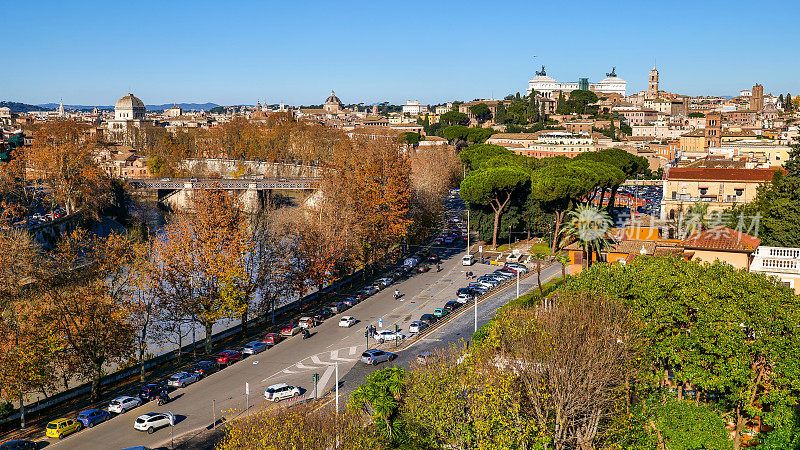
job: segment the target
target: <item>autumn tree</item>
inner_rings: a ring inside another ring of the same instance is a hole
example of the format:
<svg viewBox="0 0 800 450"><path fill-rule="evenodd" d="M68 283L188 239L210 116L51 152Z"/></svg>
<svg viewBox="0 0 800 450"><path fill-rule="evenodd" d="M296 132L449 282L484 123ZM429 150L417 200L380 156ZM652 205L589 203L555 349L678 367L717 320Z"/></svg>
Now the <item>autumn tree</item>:
<svg viewBox="0 0 800 450"><path fill-rule="evenodd" d="M153 245L153 256L151 293L182 311L205 329L205 351L211 352L211 337L214 324L224 318L238 318L247 311L249 278L244 265L244 259L251 246L247 221L237 200L225 191L213 189L195 191L191 211L177 214L171 218L162 235Z"/></svg>
<svg viewBox="0 0 800 450"><path fill-rule="evenodd" d="M434 227L442 211L442 201L447 195L450 189L461 175L461 169L458 158L453 148L445 145L420 147L411 154L410 159L411 176L410 180L413 196L411 204L411 214L414 219L410 235L427 235L430 228Z"/></svg>
<svg viewBox="0 0 800 450"><path fill-rule="evenodd" d="M40 265L37 280L45 308L46 320L50 327L63 340L63 351L61 357L71 360L79 377L92 381L92 399L97 400L100 394L100 382L105 364L120 362L134 353L135 327L131 320L132 306L127 302L135 289L135 271L131 270L137 254L132 240L125 236L113 234L106 238L92 235L84 230L77 230L61 240L49 259Z"/></svg>
<svg viewBox="0 0 800 450"><path fill-rule="evenodd" d="M30 177L43 180L50 188L54 201L59 205L63 205L68 214L82 208L96 210L110 202L110 180L107 174L96 162L96 157L100 149L98 143L89 135L88 126L72 120L58 120L38 125L34 132L34 143L27 153L27 169Z"/></svg>
<svg viewBox="0 0 800 450"><path fill-rule="evenodd" d="M339 214L358 243L358 248L365 270L381 254L405 237L411 222L410 214L411 192L409 159L405 152L405 146L399 143L394 135L374 135L357 133L349 140L342 140L334 150L332 164L327 168L321 187L321 194L325 202Z"/></svg>

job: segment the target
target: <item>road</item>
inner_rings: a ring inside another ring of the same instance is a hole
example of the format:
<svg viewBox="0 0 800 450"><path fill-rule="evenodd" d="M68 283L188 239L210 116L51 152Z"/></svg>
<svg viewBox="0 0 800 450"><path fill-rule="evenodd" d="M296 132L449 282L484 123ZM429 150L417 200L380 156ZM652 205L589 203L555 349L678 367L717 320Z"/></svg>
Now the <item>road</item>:
<svg viewBox="0 0 800 450"><path fill-rule="evenodd" d="M340 379L340 389L342 396L356 387L374 370L393 365L408 365L419 352L434 350L461 339L470 339L474 328L474 319L471 308L463 308L449 321L417 341L410 335L411 345L399 353L395 362L374 367L361 364L358 360L368 344L363 330L369 325L382 325L384 329L393 329L395 324L407 332L409 322L455 298L457 289L466 285L465 269L460 260L465 245L430 249L442 257L441 271L437 273L435 264L430 272L416 274L392 285L342 313L330 318L313 330L309 340L299 335L286 339L263 353L249 357L194 384L172 392L172 402L160 407L151 402L92 428L81 431L60 441L50 440L48 447L70 449L119 449L142 444L152 448L170 446L170 428L161 429L151 435L133 430L133 422L139 415L149 412L173 412L176 416L174 436L197 434L215 421L234 416L243 411L248 403L251 410L269 404L262 396L267 386L283 382L300 387L304 398L314 397L312 375L317 373L320 377L317 389L319 397L335 386L337 363ZM483 300L479 305L479 326L485 324L499 307L515 297L513 282L509 287ZM338 327L339 318L344 315L353 316L360 321L351 328ZM468 269L478 275L494 271L495 266L476 264ZM536 283L534 276L521 281L521 293L534 287ZM543 271L543 282L560 271L556 266ZM400 300L392 298L395 288L404 294ZM250 387L249 400L245 395L245 383ZM369 346L378 345L372 339Z"/></svg>

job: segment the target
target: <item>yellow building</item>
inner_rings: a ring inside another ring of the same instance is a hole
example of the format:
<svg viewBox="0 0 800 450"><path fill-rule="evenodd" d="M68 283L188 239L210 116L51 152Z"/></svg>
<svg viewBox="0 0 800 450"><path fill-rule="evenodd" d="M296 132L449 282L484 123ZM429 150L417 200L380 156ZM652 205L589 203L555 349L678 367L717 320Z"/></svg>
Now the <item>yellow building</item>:
<svg viewBox="0 0 800 450"><path fill-rule="evenodd" d="M680 148L683 153L705 153L706 151L705 138L703 130L697 130L681 135L679 139L680 143Z"/></svg>

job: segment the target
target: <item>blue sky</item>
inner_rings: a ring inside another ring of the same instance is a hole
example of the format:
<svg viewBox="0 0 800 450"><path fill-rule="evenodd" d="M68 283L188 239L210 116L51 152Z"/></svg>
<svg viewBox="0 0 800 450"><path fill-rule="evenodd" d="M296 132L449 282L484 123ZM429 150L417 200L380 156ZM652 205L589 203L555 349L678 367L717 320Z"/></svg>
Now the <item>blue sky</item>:
<svg viewBox="0 0 800 450"><path fill-rule="evenodd" d="M19 1L0 18L4 39L4 66L0 73L0 99L34 103L57 102L61 96L67 104L112 104L129 90L149 104L210 101L221 104L253 104L258 100L296 104L321 103L332 88L345 103L416 100L430 104L456 99L499 97L523 90L540 65L545 64L550 77L571 82L582 76L598 82L613 65L628 82L628 93L646 89L648 71L657 59L663 90L694 95L733 95L759 81L772 93L796 92L800 60L798 54L800 2L796 1L611 1L400 1L145 1Z"/></svg>

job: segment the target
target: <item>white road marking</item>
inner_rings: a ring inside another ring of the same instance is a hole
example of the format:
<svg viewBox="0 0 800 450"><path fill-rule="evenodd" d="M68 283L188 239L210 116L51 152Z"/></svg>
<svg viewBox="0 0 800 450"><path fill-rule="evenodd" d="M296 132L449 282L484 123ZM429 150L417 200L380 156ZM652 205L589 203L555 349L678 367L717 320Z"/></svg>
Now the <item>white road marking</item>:
<svg viewBox="0 0 800 450"><path fill-rule="evenodd" d="M314 364L323 365L335 365L335 363L333 362L325 362L321 361L319 357L317 355L313 355L312 357L311 355L311 359Z"/></svg>
<svg viewBox="0 0 800 450"><path fill-rule="evenodd" d="M304 370L315 369L319 368L316 366L310 366L306 365L301 362L298 362L295 366L299 369Z"/></svg>
<svg viewBox="0 0 800 450"><path fill-rule="evenodd" d="M353 346L349 348L349 355L355 355L357 350L357 347L355 346Z"/></svg>
<svg viewBox="0 0 800 450"><path fill-rule="evenodd" d="M318 383L317 390L317 397L324 391L326 385L335 371L335 366L329 366L326 370Z"/></svg>

